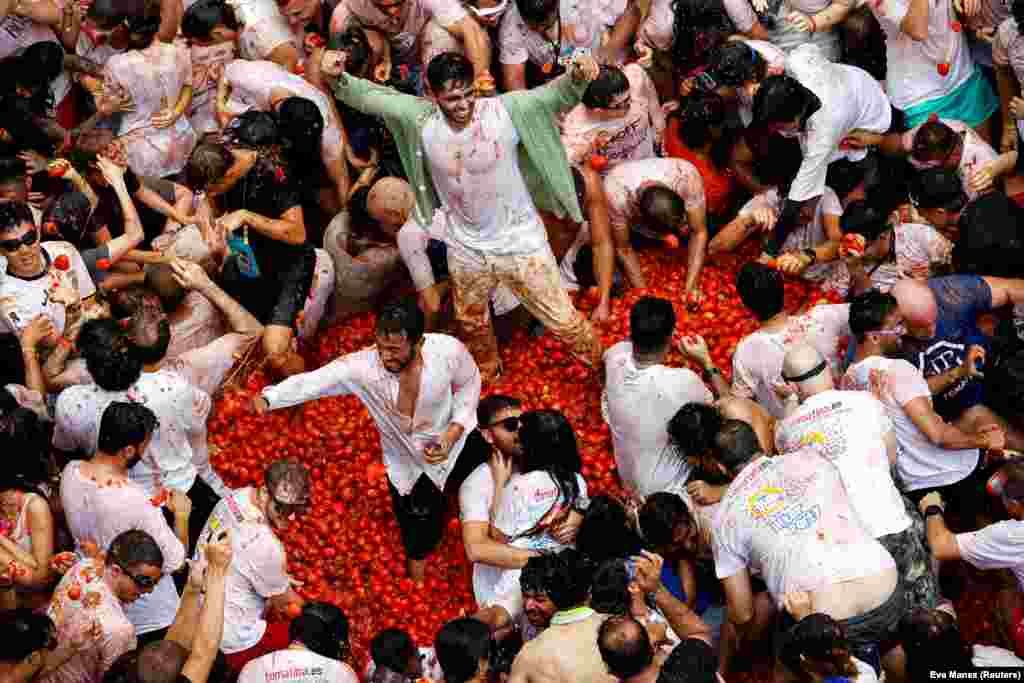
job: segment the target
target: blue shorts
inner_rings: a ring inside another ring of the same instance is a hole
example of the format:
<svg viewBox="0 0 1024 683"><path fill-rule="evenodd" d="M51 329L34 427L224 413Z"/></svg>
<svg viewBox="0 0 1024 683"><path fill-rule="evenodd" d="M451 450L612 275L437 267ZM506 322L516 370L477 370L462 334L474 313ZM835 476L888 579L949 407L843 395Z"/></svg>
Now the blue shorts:
<svg viewBox="0 0 1024 683"><path fill-rule="evenodd" d="M912 128L927 121L930 115L934 113L940 118L962 121L972 128L982 124L999 108L999 100L991 85L979 68L975 67L974 73L952 92L947 95L905 109L907 127Z"/></svg>

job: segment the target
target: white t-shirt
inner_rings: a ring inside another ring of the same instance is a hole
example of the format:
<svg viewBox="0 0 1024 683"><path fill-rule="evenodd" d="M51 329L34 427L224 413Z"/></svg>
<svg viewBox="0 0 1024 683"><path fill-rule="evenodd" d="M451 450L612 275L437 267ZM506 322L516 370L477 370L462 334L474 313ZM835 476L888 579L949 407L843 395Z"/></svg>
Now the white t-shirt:
<svg viewBox="0 0 1024 683"><path fill-rule="evenodd" d="M96 288L85 263L77 249L67 241L42 242L42 253L46 263L46 268L41 275L30 279L24 279L5 272L0 280L0 333L14 333L19 335L38 315L46 315L54 325L57 334L63 334L66 318L65 303L52 297L53 288L61 289L61 294L57 299L63 299L66 295L85 299L95 294ZM62 256L67 258L69 267L66 271L56 268L55 261Z"/></svg>
<svg viewBox="0 0 1024 683"><path fill-rule="evenodd" d="M900 26L909 11L910 0L882 0L868 3L886 35L887 61L886 88L894 106L904 110L948 95L974 74L974 64L964 32L954 32L950 24L955 17L951 0L938 0L928 3L928 38L923 41L915 40L901 30ZM942 63L949 64L949 72L944 76L939 73L938 65Z"/></svg>
<svg viewBox="0 0 1024 683"><path fill-rule="evenodd" d="M200 536L199 546L215 542L222 530L230 530L233 558L226 585L224 630L220 648L226 655L240 652L253 646L263 637L267 624L263 617L268 599L286 593L289 589L285 550L262 513L252 502L253 488L249 487L234 491L230 496L222 498L210 515Z"/></svg>
<svg viewBox="0 0 1024 683"><path fill-rule="evenodd" d="M714 399L712 393L694 372L686 368L674 368L659 364L639 368L635 361L632 342L623 341L608 349L604 355L606 379L606 387L602 397L602 410L612 432L615 460L622 481L643 497L668 489L679 482L685 482L691 470L689 463L670 445L667 429L668 422L677 411L688 403L711 404Z"/></svg>
<svg viewBox="0 0 1024 683"><path fill-rule="evenodd" d="M879 542L870 537L853 510L837 469L830 466L818 450L807 448L786 455L759 458L747 465L728 487L716 516L713 549L717 577L724 580L751 566L760 567L769 592L780 607L787 592L796 591L814 592L844 582L877 575L896 568L894 560Z"/></svg>
<svg viewBox="0 0 1024 683"><path fill-rule="evenodd" d="M359 679L355 672L345 663L322 656L306 649L285 649L262 656L247 663L239 674L238 683L359 683Z"/></svg>
<svg viewBox="0 0 1024 683"><path fill-rule="evenodd" d="M833 391L819 393L806 399L795 413L777 424L775 437L778 453L788 453L806 446L816 447L838 469L852 504L871 537L876 538L904 531L912 523L906 512L902 498L892 479L885 440L885 436L894 428L883 405L869 393L861 391Z"/></svg>
<svg viewBox="0 0 1024 683"><path fill-rule="evenodd" d="M945 486L962 480L974 470L980 457L978 449L950 450L933 445L905 412L904 406L912 400L923 397L932 400L927 382L919 370L905 360L873 356L850 366L843 378L842 385L844 389L854 389L871 392L883 403L893 423L899 447L897 471L907 491Z"/></svg>
<svg viewBox="0 0 1024 683"><path fill-rule="evenodd" d="M687 211L706 209L703 179L696 167L687 160L676 158L651 158L624 162L619 164L606 175L604 184L608 205L609 219L613 229L625 229L636 220L641 196L644 190L653 186L664 186L676 193L684 201Z"/></svg>
<svg viewBox="0 0 1024 683"><path fill-rule="evenodd" d="M995 523L973 532L957 534L956 538L962 559L979 569L985 570L1006 568L1011 570L1016 578L1020 588L1024 590L1024 521L1012 519Z"/></svg>
<svg viewBox="0 0 1024 683"><path fill-rule="evenodd" d="M454 131L438 109L427 119L422 132L423 146L430 172L448 223L448 243L492 254L526 254L542 249L546 241L546 231L528 190L518 164L519 133L498 97L477 100L471 123L462 130Z"/></svg>
<svg viewBox="0 0 1024 683"><path fill-rule="evenodd" d="M850 65L832 63L814 45L804 44L792 51L786 62L786 72L819 98L822 106L807 120L806 130L798 136L804 159L789 192L789 198L795 201L802 201L820 196L824 193L827 168L830 163L845 158L857 162L866 156L866 150L839 150L839 144L854 128L883 133L890 128L892 117L890 101L876 80L864 70Z"/></svg>
<svg viewBox="0 0 1024 683"><path fill-rule="evenodd" d="M459 490L460 519L463 524L470 522L490 523L490 509L494 499L495 487L492 471L488 463L483 463L476 468L464 481ZM473 582L474 596L478 606L483 607L492 603L495 596L495 587L501 576L503 568L476 561L473 565Z"/></svg>
<svg viewBox="0 0 1024 683"><path fill-rule="evenodd" d="M558 12L561 24L554 29L554 37L550 38L531 29L523 19L515 2L510 2L509 7L502 19L499 31L499 59L501 64L522 64L528 61L540 67L557 62L563 66L569 64L576 55L591 54L601 46L619 18L626 10L626 0L560 0ZM613 61L621 62L623 55L616 55Z"/></svg>
<svg viewBox="0 0 1024 683"><path fill-rule="evenodd" d="M740 341L733 355L733 374L732 391L737 396L754 400L778 420L784 418L784 405L775 388L783 383L781 372L785 353L796 344L808 343L820 352L829 362L835 377L839 377L843 354L842 347L849 335L849 304L820 305L803 314L791 316L781 331L756 331Z"/></svg>

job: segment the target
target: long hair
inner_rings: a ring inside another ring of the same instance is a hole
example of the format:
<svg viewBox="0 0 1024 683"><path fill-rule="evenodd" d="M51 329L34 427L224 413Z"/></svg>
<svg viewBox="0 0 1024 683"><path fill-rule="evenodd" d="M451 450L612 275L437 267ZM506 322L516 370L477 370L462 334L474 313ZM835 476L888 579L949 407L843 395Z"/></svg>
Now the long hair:
<svg viewBox="0 0 1024 683"><path fill-rule="evenodd" d="M519 435L523 446L522 469L523 474L536 470L546 471L555 483L566 506L572 508L581 493L577 475L582 470L582 462L579 453L575 435L569 422L561 413L549 410L538 410L525 413L521 418L521 425Z"/></svg>
<svg viewBox="0 0 1024 683"><path fill-rule="evenodd" d="M674 21L671 54L677 78L681 78L696 67L702 65L705 57L710 51L723 43L736 29L725 10L721 0L673 0Z"/></svg>

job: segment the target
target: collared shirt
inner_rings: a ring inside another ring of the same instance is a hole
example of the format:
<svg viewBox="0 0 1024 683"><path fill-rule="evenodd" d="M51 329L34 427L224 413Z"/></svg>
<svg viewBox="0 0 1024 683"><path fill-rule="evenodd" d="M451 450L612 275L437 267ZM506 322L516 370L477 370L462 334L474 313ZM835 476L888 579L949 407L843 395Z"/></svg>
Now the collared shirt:
<svg viewBox="0 0 1024 683"><path fill-rule="evenodd" d="M422 347L423 364L419 395L411 417L398 412L400 387L399 376L387 370L382 364L375 346L346 355L314 371L294 376L278 384L264 389L263 394L271 409L288 407L323 397L353 395L359 398L374 420L380 435L383 456L389 479L401 495L408 495L421 474L426 474L439 488L443 487L469 434L476 426L476 412L481 386L479 370L465 346L453 337L440 334L425 334ZM452 447L446 461L436 465L427 464L423 446L442 435L453 421L463 426L463 434Z"/></svg>
<svg viewBox="0 0 1024 683"><path fill-rule="evenodd" d="M579 622L589 618L597 612L588 606L581 606L572 609L564 610L557 612L552 616L550 625L565 625Z"/></svg>

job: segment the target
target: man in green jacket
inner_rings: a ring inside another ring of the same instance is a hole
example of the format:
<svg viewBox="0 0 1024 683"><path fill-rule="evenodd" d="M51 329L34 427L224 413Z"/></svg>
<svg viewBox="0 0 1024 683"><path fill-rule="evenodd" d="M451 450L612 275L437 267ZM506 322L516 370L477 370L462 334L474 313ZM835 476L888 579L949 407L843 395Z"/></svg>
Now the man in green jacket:
<svg viewBox="0 0 1024 683"><path fill-rule="evenodd" d="M430 61L426 75L430 98L413 97L344 73L345 53L327 50L321 57L321 71L340 101L364 113L382 116L394 138L416 200L412 215L424 227L432 221L435 211L441 211L447 227L448 262L462 339L476 360L484 381L494 380L501 372L500 359L490 317L489 296L499 283L506 283L528 310L590 366L599 365L603 349L588 321L576 310L560 282L558 270L538 208L583 222L574 184L555 119L578 103L589 82L598 76L599 66L589 55L576 59L570 73L534 90L513 92L494 98L476 98L473 67L463 55L445 52Z"/></svg>

